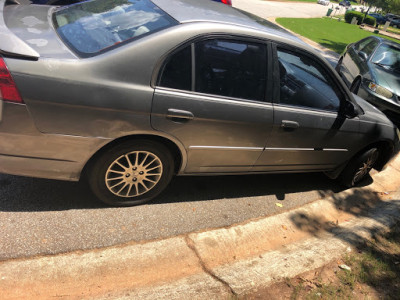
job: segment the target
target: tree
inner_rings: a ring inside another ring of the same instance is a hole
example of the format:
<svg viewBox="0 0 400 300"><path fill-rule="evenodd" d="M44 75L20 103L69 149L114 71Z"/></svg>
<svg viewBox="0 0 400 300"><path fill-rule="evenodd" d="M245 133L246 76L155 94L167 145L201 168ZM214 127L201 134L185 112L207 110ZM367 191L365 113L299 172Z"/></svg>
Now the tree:
<svg viewBox="0 0 400 300"><path fill-rule="evenodd" d="M386 11L390 11L392 13L396 14L400 14L400 0L386 0L386 1L388 5L388 10Z"/></svg>

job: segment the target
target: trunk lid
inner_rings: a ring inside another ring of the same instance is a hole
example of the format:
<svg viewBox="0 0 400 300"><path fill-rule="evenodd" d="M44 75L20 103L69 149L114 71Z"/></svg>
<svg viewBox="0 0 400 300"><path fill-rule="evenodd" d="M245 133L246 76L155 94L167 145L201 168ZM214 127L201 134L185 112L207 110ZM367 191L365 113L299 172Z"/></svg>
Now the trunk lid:
<svg viewBox="0 0 400 300"><path fill-rule="evenodd" d="M6 0L0 0L0 33L1 41L7 41L0 44L0 51L8 55L17 56L22 56L35 59L42 57L61 58L76 57L65 45L59 38L52 25L51 15L55 7L42 5L9 5L5 4Z"/></svg>

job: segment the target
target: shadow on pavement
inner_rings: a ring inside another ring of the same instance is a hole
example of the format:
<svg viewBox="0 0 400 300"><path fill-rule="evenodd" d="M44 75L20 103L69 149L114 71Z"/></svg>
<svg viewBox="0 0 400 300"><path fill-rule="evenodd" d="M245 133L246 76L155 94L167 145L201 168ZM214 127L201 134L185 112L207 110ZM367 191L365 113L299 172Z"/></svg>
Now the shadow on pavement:
<svg viewBox="0 0 400 300"><path fill-rule="evenodd" d="M320 45L324 46L326 48L331 49L335 52L338 53L342 53L346 47L347 45L346 43L338 42L334 42L331 40L327 39L323 39L321 43L320 41Z"/></svg>
<svg viewBox="0 0 400 300"><path fill-rule="evenodd" d="M277 200L285 200L288 194L318 190L323 195L331 195L344 189L334 181L319 173L304 174L247 175L227 176L181 177L175 177L168 188L157 198L149 204L156 205L158 204L214 200L231 198L275 195ZM4 175L0 174L0 211L57 211L75 209L92 209L106 207L94 196L83 182L69 182Z"/></svg>
<svg viewBox="0 0 400 300"><path fill-rule="evenodd" d="M363 236L351 230L329 221L323 218L323 211L320 216L303 213L296 213L291 218L296 227L303 231L317 237L327 232L333 234L339 239L379 260L387 266L388 273L397 274L396 279L391 276L386 276L374 277L374 270L365 265L364 271L369 275L365 278L374 278L373 282L365 282L379 293L385 295L384 291L385 287L391 286L391 291L395 291L394 295L400 295L400 286L396 283L400 277L400 265L393 264L394 261L400 261L399 253L388 253L379 247L379 243L371 242L372 241L379 241L387 232L380 228L373 229L371 237ZM382 225L389 226L392 222L393 218L397 219L396 214L400 207L400 199L391 199L391 202L382 201L377 193L368 190L360 189L356 189L352 195L342 196L329 194L333 199L334 204L336 208L352 215L355 217L370 218ZM366 227L357 227L358 232L367 232L371 230ZM322 198L326 193L320 191Z"/></svg>

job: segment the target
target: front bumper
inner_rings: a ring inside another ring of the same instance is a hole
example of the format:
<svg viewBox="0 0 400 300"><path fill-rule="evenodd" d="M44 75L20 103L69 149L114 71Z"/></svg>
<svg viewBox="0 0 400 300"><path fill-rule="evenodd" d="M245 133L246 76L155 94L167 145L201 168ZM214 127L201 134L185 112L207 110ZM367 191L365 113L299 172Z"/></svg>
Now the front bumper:
<svg viewBox="0 0 400 300"><path fill-rule="evenodd" d="M359 90L358 95L376 107L380 110L394 123L398 126L400 125L400 104L398 104L375 93L369 89L362 83Z"/></svg>

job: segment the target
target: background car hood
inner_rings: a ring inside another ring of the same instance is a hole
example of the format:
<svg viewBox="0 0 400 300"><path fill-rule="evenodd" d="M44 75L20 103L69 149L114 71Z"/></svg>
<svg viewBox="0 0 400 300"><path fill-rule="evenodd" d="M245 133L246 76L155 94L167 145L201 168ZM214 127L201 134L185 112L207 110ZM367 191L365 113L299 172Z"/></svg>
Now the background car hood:
<svg viewBox="0 0 400 300"><path fill-rule="evenodd" d="M353 95L353 96L358 105L363 109L364 113L364 115L359 115L360 119L372 122L393 126L391 121L378 109L360 97L354 94Z"/></svg>
<svg viewBox="0 0 400 300"><path fill-rule="evenodd" d="M387 88L397 95L400 95L400 73L394 73L393 71L384 69L384 68L377 65L373 63L369 63L369 66L372 74L372 78L375 82L376 83L386 88Z"/></svg>

